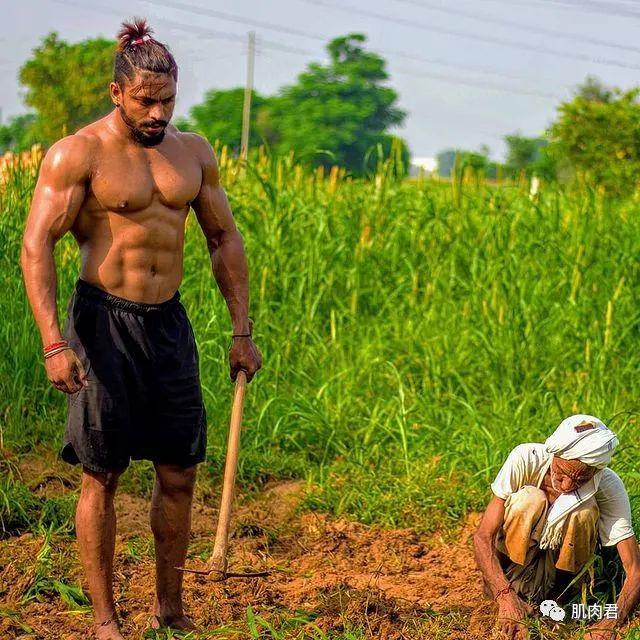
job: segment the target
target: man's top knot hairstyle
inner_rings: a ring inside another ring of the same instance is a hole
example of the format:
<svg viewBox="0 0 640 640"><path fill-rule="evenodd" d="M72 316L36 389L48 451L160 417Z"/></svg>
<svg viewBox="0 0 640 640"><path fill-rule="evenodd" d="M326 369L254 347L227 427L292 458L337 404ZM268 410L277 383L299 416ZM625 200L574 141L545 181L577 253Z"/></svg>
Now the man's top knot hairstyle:
<svg viewBox="0 0 640 640"><path fill-rule="evenodd" d="M176 81L178 69L174 58L167 46L151 37L152 30L144 18L134 18L132 22L123 22L122 27L117 35L118 43L114 67L114 81L119 84L123 84L128 80L133 79L138 71L147 71L157 73L167 73L172 75Z"/></svg>

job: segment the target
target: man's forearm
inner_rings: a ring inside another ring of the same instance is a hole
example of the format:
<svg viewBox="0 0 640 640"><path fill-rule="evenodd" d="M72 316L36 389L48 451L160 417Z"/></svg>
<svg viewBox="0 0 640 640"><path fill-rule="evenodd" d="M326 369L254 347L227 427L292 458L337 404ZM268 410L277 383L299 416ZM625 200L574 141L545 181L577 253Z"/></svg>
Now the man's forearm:
<svg viewBox="0 0 640 640"><path fill-rule="evenodd" d="M493 541L485 536L476 535L474 538L474 543L476 562L494 599L499 592L507 588L510 584L503 572Z"/></svg>
<svg viewBox="0 0 640 640"><path fill-rule="evenodd" d="M58 319L56 298L57 288L57 281L53 247L48 245L42 246L32 244L29 240L25 239L22 250L21 263L27 296L37 325L39 329L43 346L61 340L61 332Z"/></svg>
<svg viewBox="0 0 640 640"><path fill-rule="evenodd" d="M231 318L234 333L239 334L249 333L250 329L248 316L249 302L249 286L248 269L242 237L238 230L223 233L214 247L210 247L213 271L217 284L227 304Z"/></svg>
<svg viewBox="0 0 640 640"><path fill-rule="evenodd" d="M622 624L634 610L640 601L640 570L626 575L625 580L617 601L617 624Z"/></svg>

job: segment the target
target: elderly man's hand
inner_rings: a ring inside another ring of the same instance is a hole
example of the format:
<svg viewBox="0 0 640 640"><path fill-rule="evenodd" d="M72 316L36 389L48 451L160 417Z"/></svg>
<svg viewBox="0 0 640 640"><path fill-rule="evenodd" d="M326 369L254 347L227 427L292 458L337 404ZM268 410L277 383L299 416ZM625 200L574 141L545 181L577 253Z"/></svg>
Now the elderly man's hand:
<svg viewBox="0 0 640 640"><path fill-rule="evenodd" d="M585 635L585 640L615 640L622 637L622 634L615 629L616 623L617 622L611 620L597 621L590 626L589 630Z"/></svg>
<svg viewBox="0 0 640 640"><path fill-rule="evenodd" d="M498 599L498 618L499 638L506 640L526 640L530 637L524 622L526 615L531 612L529 606L513 592L509 592Z"/></svg>

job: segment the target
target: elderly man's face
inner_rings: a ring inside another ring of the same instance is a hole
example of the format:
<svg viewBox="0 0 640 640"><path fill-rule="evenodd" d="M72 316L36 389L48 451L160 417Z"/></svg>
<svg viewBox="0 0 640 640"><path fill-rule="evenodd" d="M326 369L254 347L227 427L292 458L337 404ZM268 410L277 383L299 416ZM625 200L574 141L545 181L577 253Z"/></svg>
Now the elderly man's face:
<svg viewBox="0 0 640 640"><path fill-rule="evenodd" d="M590 480L594 475L597 469L578 460L565 460L559 457L554 456L551 466L551 482L554 489L562 493L571 492Z"/></svg>

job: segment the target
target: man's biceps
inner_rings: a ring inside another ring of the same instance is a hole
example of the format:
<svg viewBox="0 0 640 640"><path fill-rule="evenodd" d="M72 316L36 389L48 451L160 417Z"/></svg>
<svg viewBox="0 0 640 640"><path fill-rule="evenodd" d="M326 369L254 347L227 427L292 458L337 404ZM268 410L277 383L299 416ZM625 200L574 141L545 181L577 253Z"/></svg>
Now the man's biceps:
<svg viewBox="0 0 640 640"><path fill-rule="evenodd" d="M35 218L36 226L49 235L56 237L64 234L73 224L80 210L82 203L82 199L72 199L58 195L49 194L51 197L46 197L34 202L32 209L32 214Z"/></svg>
<svg viewBox="0 0 640 640"><path fill-rule="evenodd" d="M214 232L221 232L235 227L234 219L223 191L222 195L215 193L215 190L211 190L207 193L202 193L194 203L193 207L203 229L208 228Z"/></svg>

